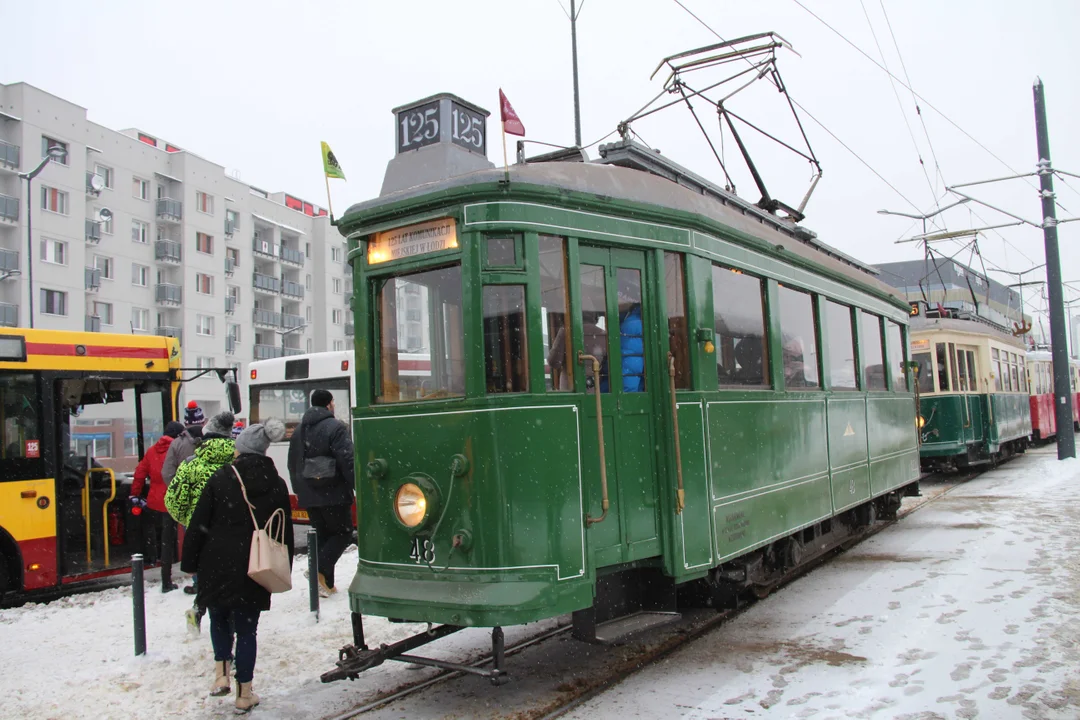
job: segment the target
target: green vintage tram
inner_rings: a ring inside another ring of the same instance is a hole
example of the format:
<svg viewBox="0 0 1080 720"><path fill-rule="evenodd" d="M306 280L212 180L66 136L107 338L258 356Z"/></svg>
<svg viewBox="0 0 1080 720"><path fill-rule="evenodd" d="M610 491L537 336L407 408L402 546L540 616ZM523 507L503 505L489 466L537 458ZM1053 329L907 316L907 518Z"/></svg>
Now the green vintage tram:
<svg viewBox="0 0 1080 720"><path fill-rule="evenodd" d="M346 678L465 626L492 627L496 660L491 679L501 679L502 627L573 613L575 635L593 641L618 630L618 618L645 611L670 611L704 591L710 604L734 603L748 590L766 591L782 572L897 509L903 494L917 491L919 466L913 390L905 373L908 305L861 264L817 241L811 233L759 209L629 140L602 146L596 162L571 153L496 170L481 151L437 130L419 150L401 141L387 171L381 197L352 206L336 224L348 239L355 286L358 569L349 591L355 639L323 681ZM437 625L428 632L388 647L367 648L362 630L364 614ZM446 93L397 110L396 127L409 131L412 115L483 120L485 111ZM407 356L430 352L430 366L419 379ZM409 662L443 664L408 655Z"/></svg>

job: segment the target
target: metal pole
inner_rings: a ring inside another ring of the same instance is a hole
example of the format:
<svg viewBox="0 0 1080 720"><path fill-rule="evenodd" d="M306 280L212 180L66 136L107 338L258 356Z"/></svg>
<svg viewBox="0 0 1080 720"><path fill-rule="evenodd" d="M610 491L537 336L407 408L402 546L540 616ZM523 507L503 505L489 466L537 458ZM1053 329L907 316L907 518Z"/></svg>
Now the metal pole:
<svg viewBox="0 0 1080 720"><path fill-rule="evenodd" d="M316 530L310 527L307 534L308 548L309 602L310 611L315 615L316 623L319 619L319 596L318 573L318 543Z"/></svg>
<svg viewBox="0 0 1080 720"><path fill-rule="evenodd" d="M28 307L29 315L28 324L30 329L34 329L34 299L33 276L33 255L32 228L32 178L27 176L27 252L28 274Z"/></svg>
<svg viewBox="0 0 1080 720"><path fill-rule="evenodd" d="M133 554L132 559L132 585L134 628L134 649L137 656L146 654L146 636L144 590L144 559L142 554Z"/></svg>
<svg viewBox="0 0 1080 720"><path fill-rule="evenodd" d="M573 86L574 90L575 143L579 148L582 143L580 113L577 49L576 32L576 22L577 16L575 0L570 0L571 11L570 13L572 37Z"/></svg>
<svg viewBox="0 0 1080 720"><path fill-rule="evenodd" d="M1041 79L1036 78L1033 89L1034 97L1040 183L1048 292L1049 302L1056 416L1058 429L1071 428L1073 423L1067 344L1066 339L1062 281L1057 234L1057 224L1044 91ZM1072 432L1061 431L1057 433L1058 460L1075 457L1075 438Z"/></svg>

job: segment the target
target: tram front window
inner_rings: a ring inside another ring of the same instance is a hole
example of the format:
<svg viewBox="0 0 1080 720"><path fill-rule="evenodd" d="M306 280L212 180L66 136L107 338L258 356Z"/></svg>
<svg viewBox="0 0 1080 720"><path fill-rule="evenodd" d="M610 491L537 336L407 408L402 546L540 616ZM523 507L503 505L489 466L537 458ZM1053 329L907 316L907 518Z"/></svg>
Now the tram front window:
<svg viewBox="0 0 1080 720"><path fill-rule="evenodd" d="M930 393L934 392L934 378L931 359L931 354L928 352L913 353L912 359L917 365L916 375L918 389L920 393Z"/></svg>
<svg viewBox="0 0 1080 720"><path fill-rule="evenodd" d="M376 280L377 296L375 319L379 340L376 399L378 403L411 402L464 396L465 374L461 267L456 265Z"/></svg>

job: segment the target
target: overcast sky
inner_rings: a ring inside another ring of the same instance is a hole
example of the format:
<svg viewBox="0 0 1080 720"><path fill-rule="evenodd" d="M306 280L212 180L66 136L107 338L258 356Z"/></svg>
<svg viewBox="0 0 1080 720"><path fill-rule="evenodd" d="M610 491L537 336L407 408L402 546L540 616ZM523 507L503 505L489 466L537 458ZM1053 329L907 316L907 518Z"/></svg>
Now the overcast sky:
<svg viewBox="0 0 1080 720"><path fill-rule="evenodd" d="M336 211L377 194L394 145L392 107L441 91L453 92L495 113L489 124L489 158L500 164L497 94L502 86L526 126L528 139L566 145L574 143L568 0L418 0L391 2L190 1L182 3L0 0L0 14L8 31L0 48L0 82L25 81L88 108L90 119L115 129L137 127L241 173L242 180L269 190L285 190L321 204L326 200L317 143L329 141L350 180L332 183ZM1079 4L1074 0L799 0L900 79L906 75L923 98L921 122L910 92L899 85L792 0L680 0L725 39L771 30L785 37L799 54L781 51L778 64L792 96L827 128L801 116L825 175L807 208L806 222L822 239L867 262L920 258L920 248L893 242L921 229L902 218L880 216L878 208L913 213L932 210L948 185L1011 174L1009 169L956 128L954 122L1018 172L1031 172L1037 159L1031 86L1037 74L1046 85L1054 166L1080 174L1080 81ZM661 57L715 42L717 37L673 0L584 0L578 25L583 139L588 144L604 136L661 90L662 78L648 80ZM724 177L686 109L673 108L633 125L642 140L706 177L722 183ZM1020 271L1044 261L1042 231L1028 227L987 233L978 244L989 265ZM782 97L761 87L731 100L731 110L792 142L799 140ZM757 144L756 149L770 191L796 205L810 182L806 162ZM1041 215L1036 191L1019 180L977 191L978 196L1034 221ZM970 204L943 215L949 230L1007 222L1008 218ZM1060 228L1064 279L1080 281L1079 222ZM1059 217L1080 216L1080 194L1058 181ZM759 195L744 171L734 170L740 195L755 202ZM830 131L898 190L899 195L829 135ZM963 246L950 241L936 246L951 256ZM726 156L730 168L740 167L729 140Z"/></svg>

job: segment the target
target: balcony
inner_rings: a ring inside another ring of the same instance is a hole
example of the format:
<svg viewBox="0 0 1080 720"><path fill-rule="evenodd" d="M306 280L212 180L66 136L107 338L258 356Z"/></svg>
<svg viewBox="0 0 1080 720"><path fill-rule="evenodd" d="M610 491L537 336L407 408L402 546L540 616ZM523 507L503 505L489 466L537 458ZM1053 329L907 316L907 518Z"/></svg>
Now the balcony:
<svg viewBox="0 0 1080 720"><path fill-rule="evenodd" d="M281 293L286 296L298 299L303 299L304 295L304 288L302 284L284 279L281 290Z"/></svg>
<svg viewBox="0 0 1080 720"><path fill-rule="evenodd" d="M159 198L156 202L156 215L158 219L167 222L179 223L182 219L182 202L171 198Z"/></svg>
<svg viewBox="0 0 1080 720"><path fill-rule="evenodd" d="M86 172L86 195L89 197L97 197L101 195L101 190L94 187L95 183L102 188L104 187L104 178L92 172ZM96 181L93 179L98 178Z"/></svg>
<svg viewBox="0 0 1080 720"><path fill-rule="evenodd" d="M354 333L355 329L354 327L354 323L345 323L344 328L344 332L347 337L354 337Z"/></svg>
<svg viewBox="0 0 1080 720"><path fill-rule="evenodd" d="M305 325L305 321L302 316L282 313L281 316L281 325L282 329L296 328Z"/></svg>
<svg viewBox="0 0 1080 720"><path fill-rule="evenodd" d="M229 296L225 297L225 312L228 316L234 314L235 310L236 302L236 298Z"/></svg>
<svg viewBox="0 0 1080 720"><path fill-rule="evenodd" d="M303 267L305 260L303 252L282 245L279 249L280 257L281 262Z"/></svg>
<svg viewBox="0 0 1080 720"><path fill-rule="evenodd" d="M287 347L280 350L280 356L286 357L293 356L297 356L303 354L302 350L298 348L291 348Z"/></svg>
<svg viewBox="0 0 1080 720"><path fill-rule="evenodd" d="M277 312L263 309L255 309L253 312L253 324L259 327L272 328L276 329L281 327L281 314Z"/></svg>
<svg viewBox="0 0 1080 720"><path fill-rule="evenodd" d="M253 354L254 360L263 360L281 357L281 351L278 347L270 345L262 345L256 344L254 347L254 352Z"/></svg>
<svg viewBox="0 0 1080 720"><path fill-rule="evenodd" d="M231 355L235 354L237 343L235 338L231 335L227 335L225 339L225 351L227 355Z"/></svg>
<svg viewBox="0 0 1080 720"><path fill-rule="evenodd" d="M101 239L101 223L87 219L85 222L85 238L88 243L99 243Z"/></svg>
<svg viewBox="0 0 1080 720"><path fill-rule="evenodd" d="M84 267L84 281L85 289L91 291L96 291L100 289L101 283L101 270L93 267Z"/></svg>
<svg viewBox="0 0 1080 720"><path fill-rule="evenodd" d="M20 257L19 252L5 249L0 249L0 279L4 279L16 273L20 272Z"/></svg>
<svg viewBox="0 0 1080 720"><path fill-rule="evenodd" d="M0 194L0 221L8 221L13 223L18 221L19 217L19 204L17 198Z"/></svg>
<svg viewBox="0 0 1080 720"><path fill-rule="evenodd" d="M253 289L258 292L277 295L281 290L281 282L279 278L260 274L261 273L253 273Z"/></svg>
<svg viewBox="0 0 1080 720"><path fill-rule="evenodd" d="M182 286L165 283L160 283L155 286L155 301L159 304L177 306L182 304Z"/></svg>
<svg viewBox="0 0 1080 720"><path fill-rule="evenodd" d="M174 326L160 326L155 328L154 334L159 336L175 338L182 343L182 328Z"/></svg>
<svg viewBox="0 0 1080 720"><path fill-rule="evenodd" d="M20 147L16 145L0 140L0 166L13 171L18 171L20 164Z"/></svg>
<svg viewBox="0 0 1080 720"><path fill-rule="evenodd" d="M84 330L88 332L101 332L101 319L99 316L87 315L84 322Z"/></svg>
<svg viewBox="0 0 1080 720"><path fill-rule="evenodd" d="M225 260L225 272L226 276L232 276L235 272L236 260L228 256Z"/></svg>
<svg viewBox="0 0 1080 720"><path fill-rule="evenodd" d="M237 228L237 222L226 219L224 226L224 235L228 238L233 237Z"/></svg>
<svg viewBox="0 0 1080 720"><path fill-rule="evenodd" d="M159 240L155 242L155 257L157 261L161 262L178 264L182 262L182 245L177 242L169 240Z"/></svg>
<svg viewBox="0 0 1080 720"><path fill-rule="evenodd" d="M259 233L255 233L252 246L254 254L260 257L264 257L277 260L277 256L274 245L270 239L265 239L261 238Z"/></svg>
<svg viewBox="0 0 1080 720"><path fill-rule="evenodd" d="M19 306L14 304L0 303L0 327L19 327Z"/></svg>

